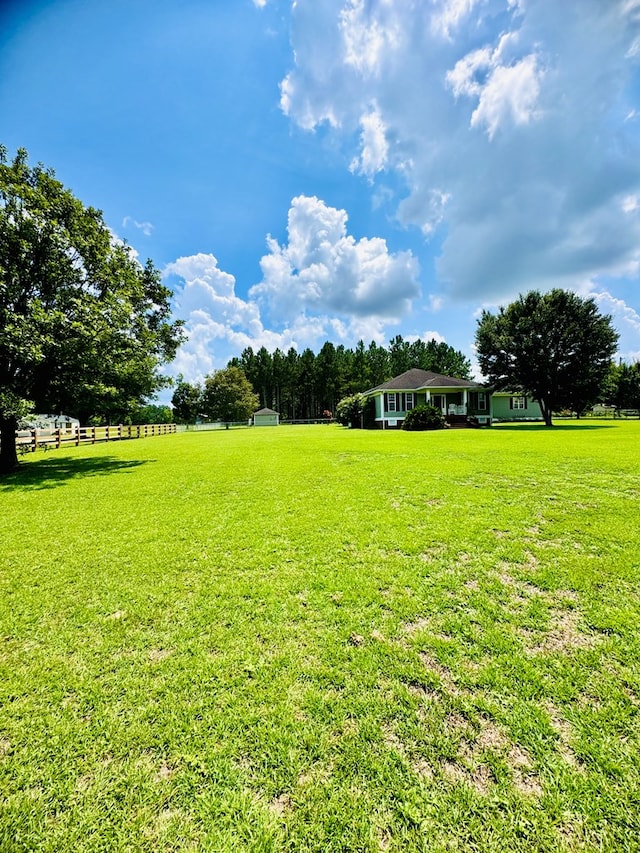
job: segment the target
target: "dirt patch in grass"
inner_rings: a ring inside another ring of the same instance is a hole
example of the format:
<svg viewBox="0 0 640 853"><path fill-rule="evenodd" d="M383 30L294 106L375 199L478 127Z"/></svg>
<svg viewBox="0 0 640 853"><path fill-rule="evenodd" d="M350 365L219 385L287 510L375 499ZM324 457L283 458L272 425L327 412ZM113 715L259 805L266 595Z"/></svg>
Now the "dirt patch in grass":
<svg viewBox="0 0 640 853"><path fill-rule="evenodd" d="M583 633L579 627L579 614L573 610L555 610L552 614L549 629L540 643L528 650L533 654L544 654L558 652L567 652L576 649L585 649L592 648L597 640L594 636Z"/></svg>
<svg viewBox="0 0 640 853"><path fill-rule="evenodd" d="M165 648L155 648L148 651L148 657L151 662L156 663L161 661L169 657L173 654L173 650Z"/></svg>
<svg viewBox="0 0 640 853"><path fill-rule="evenodd" d="M445 761L442 765L442 771L445 777L451 782L455 784L465 783L471 787L480 794L485 795L489 793L490 787L493 780L493 775L491 770L487 765L481 764L469 767L456 761Z"/></svg>
<svg viewBox="0 0 640 853"><path fill-rule="evenodd" d="M268 805L271 812L280 818L286 813L292 809L292 799L289 793L284 792L271 800Z"/></svg>
<svg viewBox="0 0 640 853"><path fill-rule="evenodd" d="M476 732L469 721L457 713L450 713L445 719L445 727L456 737L460 737L455 759L442 762L442 772L447 779L456 784L465 782L481 794L487 794L495 780L487 754L493 754L503 760L510 772L514 788L521 794L528 796L541 796L542 786L536 773L530 756L522 747L512 741L504 730L489 718L482 717Z"/></svg>
<svg viewBox="0 0 640 853"><path fill-rule="evenodd" d="M426 759L420 756L412 756L404 743L398 736L388 723L382 726L383 741L387 749L391 750L401 756L404 761L410 768L415 775L425 781L432 781L434 778L434 772L432 767Z"/></svg>
<svg viewBox="0 0 640 853"><path fill-rule="evenodd" d="M547 701L544 705L544 709L549 717L549 722L558 739L558 746L557 751L564 761L573 768L581 771L584 769L582 763L576 755L572 747L573 733L572 727L569 721L564 718L558 709L551 701Z"/></svg>

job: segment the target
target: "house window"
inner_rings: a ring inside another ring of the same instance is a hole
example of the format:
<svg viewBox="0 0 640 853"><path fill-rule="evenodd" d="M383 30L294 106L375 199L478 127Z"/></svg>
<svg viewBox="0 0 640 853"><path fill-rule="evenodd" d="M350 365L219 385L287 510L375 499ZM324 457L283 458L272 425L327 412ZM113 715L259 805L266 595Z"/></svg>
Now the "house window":
<svg viewBox="0 0 640 853"><path fill-rule="evenodd" d="M397 394L393 393L388 395L388 411L391 412L395 412L396 410L396 395Z"/></svg>
<svg viewBox="0 0 640 853"><path fill-rule="evenodd" d="M408 411L414 408L414 396L413 392L406 394L406 409L404 410Z"/></svg>
<svg viewBox="0 0 640 853"><path fill-rule="evenodd" d="M526 397L522 396L516 396L511 398L511 408L515 410L522 410L526 409Z"/></svg>
<svg viewBox="0 0 640 853"><path fill-rule="evenodd" d="M487 407L486 394L485 392L478 392L478 411L486 411Z"/></svg>

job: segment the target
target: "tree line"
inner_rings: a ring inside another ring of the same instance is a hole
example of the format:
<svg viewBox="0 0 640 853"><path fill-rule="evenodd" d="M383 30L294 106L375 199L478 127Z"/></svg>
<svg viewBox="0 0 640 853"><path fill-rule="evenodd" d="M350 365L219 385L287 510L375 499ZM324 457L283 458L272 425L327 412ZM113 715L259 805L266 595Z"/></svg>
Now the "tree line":
<svg viewBox="0 0 640 853"><path fill-rule="evenodd" d="M465 355L444 342L416 340L408 341L397 334L386 348L372 341L367 348L361 339L353 349L326 341L316 355L309 347L300 353L292 347L285 353L277 348L272 354L264 347L254 350L248 346L239 357L231 359L226 368L206 377L203 385L186 383L182 377L178 382L172 400L176 420L190 423L199 417L227 420L239 420L244 418L225 417L221 394L216 394L215 387L227 379L238 387L238 398L246 398L246 404L250 409L247 418L256 409L265 407L278 411L283 418L290 420L306 420L322 417L325 412L335 413L339 400L374 387L394 376L415 367L463 379L471 379L471 362ZM249 387L243 387L241 376L245 376Z"/></svg>

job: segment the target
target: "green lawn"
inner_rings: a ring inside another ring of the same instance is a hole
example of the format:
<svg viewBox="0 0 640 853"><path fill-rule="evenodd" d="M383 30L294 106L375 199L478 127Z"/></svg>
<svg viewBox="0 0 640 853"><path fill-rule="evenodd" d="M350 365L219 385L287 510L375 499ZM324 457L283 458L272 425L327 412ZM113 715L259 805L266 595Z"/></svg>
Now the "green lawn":
<svg viewBox="0 0 640 853"><path fill-rule="evenodd" d="M421 433L348 431L334 425L182 434L35 454L0 485L0 851L92 851L336 851L640 851L640 464L640 423L562 423L550 431L536 425Z"/></svg>

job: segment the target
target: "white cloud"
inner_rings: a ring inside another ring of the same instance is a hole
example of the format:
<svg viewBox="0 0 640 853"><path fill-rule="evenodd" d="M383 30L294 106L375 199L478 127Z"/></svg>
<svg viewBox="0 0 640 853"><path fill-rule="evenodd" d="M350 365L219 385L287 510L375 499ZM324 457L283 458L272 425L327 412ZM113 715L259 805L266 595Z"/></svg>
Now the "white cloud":
<svg viewBox="0 0 640 853"><path fill-rule="evenodd" d="M614 296L606 290L604 291L595 291L590 294L595 300L602 312L612 315L613 325L617 326L619 331L629 331L638 336L638 342L640 342L640 314L623 300Z"/></svg>
<svg viewBox="0 0 640 853"><path fill-rule="evenodd" d="M507 125L511 122L516 125L528 124L535 116L540 90L541 77L537 57L531 54L510 65L501 65L500 58L504 44L504 39L495 51L484 49L474 51L458 61L452 71L447 72L446 78L456 97L464 95L478 98L478 105L471 115L470 126L485 124L490 140L499 127ZM479 77L485 78L481 84Z"/></svg>
<svg viewBox="0 0 640 853"><path fill-rule="evenodd" d="M425 330L420 337L423 341L427 341L434 340L438 343L446 343L446 337L434 330Z"/></svg>
<svg viewBox="0 0 640 853"><path fill-rule="evenodd" d="M136 229L140 230L146 236L150 236L154 228L153 224L147 221L139 222L130 216L124 216L122 223L122 227L127 228L129 224L133 225Z"/></svg>
<svg viewBox="0 0 640 853"><path fill-rule="evenodd" d="M354 158L351 165L351 171L359 171L370 179L374 177L376 173L383 170L387 162L389 146L386 137L386 128L377 108L361 117L361 151L359 157Z"/></svg>
<svg viewBox="0 0 640 853"><path fill-rule="evenodd" d="M388 50L397 48L400 38L400 28L395 24L393 16L386 14L386 9L392 4L383 2L378 5L377 14L372 14L370 4L365 4L364 0L349 0L339 14L340 30L343 41L344 61L362 75L379 74L384 56Z"/></svg>
<svg viewBox="0 0 640 853"><path fill-rule="evenodd" d="M464 20L470 14L474 7L478 4L479 0L443 0L440 3L436 3L437 9L433 14L431 18L431 29L433 33L441 35L448 39L451 39L453 31L459 27Z"/></svg>
<svg viewBox="0 0 640 853"><path fill-rule="evenodd" d="M299 0L294 7L292 39L296 62L282 85L282 106L291 119L310 130L325 122L350 145L356 139L357 150L346 161L372 183L372 195L380 199L379 174L397 172L407 192L396 210L401 224L418 227L442 248L434 272L452 295L463 298L503 300L529 288L574 287L586 279L637 274L640 242L640 218L632 200L640 196L640 123L628 119L636 110L640 71L633 47L640 42L640 17L636 0L581 0L579 15L574 4L544 0L436 0L418 5L410 0L326 0L322 3Z"/></svg>
<svg viewBox="0 0 640 853"><path fill-rule="evenodd" d="M268 241L269 253L262 258L263 281L251 289L250 296L260 302L273 317L291 317L301 311L334 315L341 317L392 322L409 313L413 299L419 295L417 262L411 252L389 253L385 240L378 237L357 240L347 233L347 212L330 207L316 197L300 196L292 200L288 218L288 243L281 247L273 238Z"/></svg>
<svg viewBox="0 0 640 853"><path fill-rule="evenodd" d="M264 328L257 304L236 297L234 277L220 269L216 257L210 254L200 253L192 256L182 257L167 265L163 272L164 277L176 276L181 282L175 289L175 314L184 319L188 340L179 350L171 369L174 374L182 373L190 382L200 381L207 373L225 366L229 359L250 345L258 349L263 345L272 350L278 347L286 349L295 344L294 333L288 328L277 334Z"/></svg>

